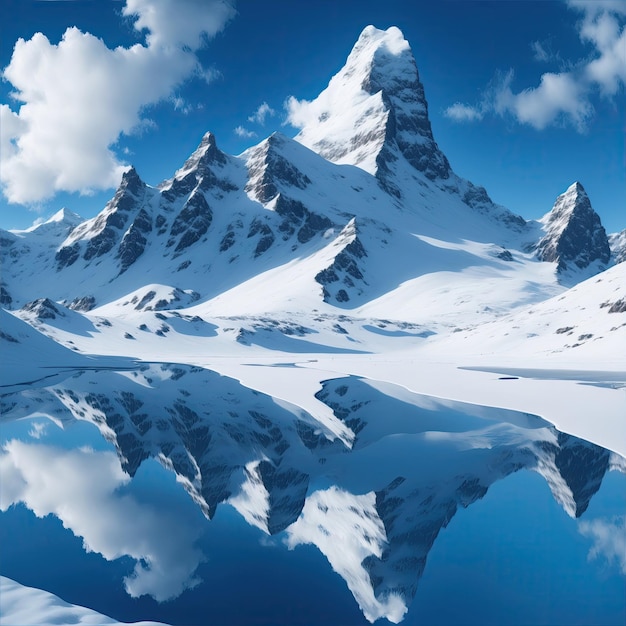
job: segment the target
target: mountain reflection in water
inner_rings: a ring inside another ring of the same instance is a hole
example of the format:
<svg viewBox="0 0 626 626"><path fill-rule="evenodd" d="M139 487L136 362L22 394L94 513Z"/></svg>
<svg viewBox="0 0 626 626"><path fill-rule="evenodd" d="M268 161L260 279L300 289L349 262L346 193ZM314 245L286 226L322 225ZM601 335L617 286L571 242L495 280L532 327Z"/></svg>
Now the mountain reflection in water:
<svg viewBox="0 0 626 626"><path fill-rule="evenodd" d="M555 501L573 519L584 514L610 468L624 472L624 459L587 441L561 433L540 418L516 412L480 407L418 395L389 384L349 376L325 381L316 398L332 409L336 422L324 424L298 407L276 400L207 369L158 363L133 371L82 371L52 386L3 395L4 446L0 455L3 486L0 505L7 516L20 502L39 517L52 514L85 543L84 547L110 561L126 558L133 564L123 576L126 593L135 598L147 595L168 606L185 591L202 584L198 569L211 555L204 553L201 537L211 529L203 518L213 519L221 503L229 503L248 524L261 530L273 547L315 545L345 582L367 620L402 621L417 592L433 543L459 510L483 498L492 484L522 469L531 469L545 480ZM133 476L153 458L173 474L203 515L189 514L189 503L173 507L164 487L161 504L158 484L152 484L150 497L141 497L132 490ZM110 447L64 445L50 439L41 420L32 424L29 436L18 437L8 421L45 415L62 427L69 436L76 421L94 424ZM602 538L622 530L623 518L581 523L580 533L592 539L596 553L607 550ZM111 606L97 606L102 613L115 614ZM298 559L296 553L285 553L286 558ZM179 623L193 623L187 615Z"/></svg>

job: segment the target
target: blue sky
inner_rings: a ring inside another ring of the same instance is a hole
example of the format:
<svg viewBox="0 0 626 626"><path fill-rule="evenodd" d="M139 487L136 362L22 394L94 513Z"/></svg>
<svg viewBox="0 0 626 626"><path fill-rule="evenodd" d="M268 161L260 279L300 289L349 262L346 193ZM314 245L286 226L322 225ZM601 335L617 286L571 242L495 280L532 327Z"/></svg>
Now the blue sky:
<svg viewBox="0 0 626 626"><path fill-rule="evenodd" d="M98 212L112 195L123 168L132 163L146 182L153 185L172 175L210 129L222 150L235 155L277 130L292 136L298 131L287 123L286 98L313 99L342 65L362 29L370 23L382 29L396 24L410 42L425 88L435 138L458 174L486 187L493 199L527 218L537 218L550 209L556 196L577 179L583 184L609 233L626 228L626 168L625 164L626 0L500 1L317 0L311 3L286 0L139 0L57 1L1 0L0 59L4 80L0 86L1 181L0 228L23 228L65 206L87 218Z"/></svg>

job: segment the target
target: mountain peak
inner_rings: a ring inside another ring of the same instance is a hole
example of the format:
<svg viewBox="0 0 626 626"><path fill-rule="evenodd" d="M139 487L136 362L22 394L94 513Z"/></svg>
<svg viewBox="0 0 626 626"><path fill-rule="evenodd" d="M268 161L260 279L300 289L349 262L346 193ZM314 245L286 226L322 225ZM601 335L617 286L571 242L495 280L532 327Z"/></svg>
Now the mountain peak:
<svg viewBox="0 0 626 626"><path fill-rule="evenodd" d="M568 270L568 263L572 263L581 270L598 261L604 265L609 262L611 253L606 232L597 213L593 209L589 198L581 183L576 181L562 194L558 196L552 209L540 219L545 235L537 245L537 254L542 261L558 261L558 271Z"/></svg>
<svg viewBox="0 0 626 626"><path fill-rule="evenodd" d="M190 172L195 171L202 175L210 164L218 164L222 165L226 163L226 157L222 151L218 148L214 134L210 132L206 132L203 136L201 141L196 149L185 162L183 166L175 174L175 179L181 179L187 176Z"/></svg>
<svg viewBox="0 0 626 626"><path fill-rule="evenodd" d="M126 190L134 195L138 195L145 186L145 184L138 174L134 166L131 166L130 169L124 172L119 188L121 190Z"/></svg>
<svg viewBox="0 0 626 626"><path fill-rule="evenodd" d="M571 219L572 214L595 214L588 196L584 188L580 182L577 181L570 185L564 193L558 196L552 209L539 220L545 227L556 226L561 226L565 227L567 222Z"/></svg>
<svg viewBox="0 0 626 626"><path fill-rule="evenodd" d="M290 122L301 129L296 139L331 161L356 165L383 179L389 163L402 156L416 169L431 179L440 178L447 179L451 173L449 163L434 141L424 91L410 45L396 26L383 31L372 26L366 26L355 44L344 66L331 80L327 88L312 102L290 99Z"/></svg>
<svg viewBox="0 0 626 626"><path fill-rule="evenodd" d="M583 186L579 181L575 181L574 183L569 186L562 196L568 200L573 199L580 198L581 200L586 199L588 200L588 196Z"/></svg>

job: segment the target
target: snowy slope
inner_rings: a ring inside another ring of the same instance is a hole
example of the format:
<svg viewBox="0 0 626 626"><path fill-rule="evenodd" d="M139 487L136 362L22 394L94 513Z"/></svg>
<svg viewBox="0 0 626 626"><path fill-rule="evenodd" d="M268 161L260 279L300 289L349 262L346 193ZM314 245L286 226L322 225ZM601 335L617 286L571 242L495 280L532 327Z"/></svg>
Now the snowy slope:
<svg viewBox="0 0 626 626"><path fill-rule="evenodd" d="M562 294L503 317L497 321L464 329L437 342L437 350L449 351L460 350L464 352L497 355L513 354L519 357L532 355L541 356L560 355L576 362L614 362L616 366L626 367L626 266L621 263L573 287Z"/></svg>
<svg viewBox="0 0 626 626"><path fill-rule="evenodd" d="M31 626L35 624L58 625L76 624L83 625L109 625L122 623L87 608L70 604L52 594L42 590L22 585L2 575L0 579L0 620L5 624L15 626ZM133 626L158 626L162 623L143 621L133 623Z"/></svg>

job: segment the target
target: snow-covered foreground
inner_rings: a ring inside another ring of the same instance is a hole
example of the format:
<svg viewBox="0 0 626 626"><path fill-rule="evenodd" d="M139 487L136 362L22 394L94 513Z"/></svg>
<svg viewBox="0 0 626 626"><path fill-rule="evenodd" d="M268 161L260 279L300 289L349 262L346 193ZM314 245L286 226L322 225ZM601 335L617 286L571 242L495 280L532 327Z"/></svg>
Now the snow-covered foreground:
<svg viewBox="0 0 626 626"><path fill-rule="evenodd" d="M626 312L619 310L626 299L626 264L621 264L541 304L527 307L488 323L468 323L456 333L445 332L438 326L351 315L297 312L254 316L209 317L202 304L180 312L126 311L114 317L106 309L82 314L57 305L54 321L26 311L17 314L41 329L47 337L7 312L3 313L3 328L22 342L3 341L2 381L6 391L52 376L59 368L133 368L135 362L164 362L196 365L235 378L245 386L302 408L326 423L332 422L332 411L315 397L325 380L349 375L399 385L412 392L484 406L515 410L537 415L556 425L560 430L583 438L626 456ZM25 345L38 357L24 360Z"/></svg>

